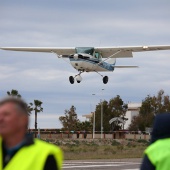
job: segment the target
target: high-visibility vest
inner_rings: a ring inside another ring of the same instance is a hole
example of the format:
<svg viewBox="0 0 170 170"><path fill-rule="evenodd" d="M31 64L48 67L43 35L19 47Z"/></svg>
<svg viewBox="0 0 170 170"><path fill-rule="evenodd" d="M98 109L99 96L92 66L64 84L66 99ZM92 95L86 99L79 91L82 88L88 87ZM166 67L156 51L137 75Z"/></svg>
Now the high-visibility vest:
<svg viewBox="0 0 170 170"><path fill-rule="evenodd" d="M0 136L0 170L38 170L43 170L46 160L49 155L53 155L55 159L59 170L61 170L62 166L62 162L63 158L62 152L59 147L56 146L52 144L49 144L43 141L36 139L34 139L34 144L32 144L28 146L24 146L16 153L5 167L4 169L3 168L2 144L2 140Z"/></svg>
<svg viewBox="0 0 170 170"><path fill-rule="evenodd" d="M155 142L148 147L145 151L145 153L151 162L156 168L156 170L166 170L170 169L170 138L165 138L167 139L161 139Z"/></svg>

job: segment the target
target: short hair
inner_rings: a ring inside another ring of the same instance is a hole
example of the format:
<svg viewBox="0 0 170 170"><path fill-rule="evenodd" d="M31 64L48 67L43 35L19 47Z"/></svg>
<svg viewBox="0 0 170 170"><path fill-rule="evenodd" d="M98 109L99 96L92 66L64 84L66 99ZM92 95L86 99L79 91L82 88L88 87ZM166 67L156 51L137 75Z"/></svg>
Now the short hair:
<svg viewBox="0 0 170 170"><path fill-rule="evenodd" d="M12 103L16 105L18 110L19 110L23 113L27 115L29 115L28 112L28 106L26 102L22 99L21 98L13 97L9 96L11 97L6 97L0 100L0 106L1 106L7 103Z"/></svg>

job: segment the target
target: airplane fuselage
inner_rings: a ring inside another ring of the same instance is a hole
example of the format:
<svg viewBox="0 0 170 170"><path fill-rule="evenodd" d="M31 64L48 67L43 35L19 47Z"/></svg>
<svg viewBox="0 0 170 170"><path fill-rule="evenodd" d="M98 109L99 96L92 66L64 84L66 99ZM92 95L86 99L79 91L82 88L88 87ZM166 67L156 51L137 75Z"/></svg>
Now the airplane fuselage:
<svg viewBox="0 0 170 170"><path fill-rule="evenodd" d="M76 70L86 72L96 72L113 71L114 69L114 65L110 64L106 62L101 62L102 60L95 57L91 55L83 53L78 53L80 54L75 54L70 56L69 59L71 64Z"/></svg>

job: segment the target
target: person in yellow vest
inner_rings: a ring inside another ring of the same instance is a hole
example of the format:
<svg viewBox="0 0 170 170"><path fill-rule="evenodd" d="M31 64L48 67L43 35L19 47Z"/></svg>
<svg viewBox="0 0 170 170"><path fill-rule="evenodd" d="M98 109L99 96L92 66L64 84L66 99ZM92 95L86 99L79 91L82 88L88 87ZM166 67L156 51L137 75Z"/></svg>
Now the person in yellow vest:
<svg viewBox="0 0 170 170"><path fill-rule="evenodd" d="M29 121L27 108L27 104L23 100L16 98L12 97L8 97L0 101L0 170L61 170L63 157L62 156L62 152L59 147L45 142L38 139L34 139L31 135L27 135L27 129Z"/></svg>
<svg viewBox="0 0 170 170"><path fill-rule="evenodd" d="M151 145L145 150L144 155L145 153L144 158L141 166L141 170L169 170L170 168L170 113L163 113L165 114L160 114L155 117L151 140Z"/></svg>

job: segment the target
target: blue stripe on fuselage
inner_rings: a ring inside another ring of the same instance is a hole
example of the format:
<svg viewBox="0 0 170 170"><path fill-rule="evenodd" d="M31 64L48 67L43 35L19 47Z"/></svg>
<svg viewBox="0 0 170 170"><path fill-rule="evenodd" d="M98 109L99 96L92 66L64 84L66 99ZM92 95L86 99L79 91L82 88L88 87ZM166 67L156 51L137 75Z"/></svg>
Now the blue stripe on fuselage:
<svg viewBox="0 0 170 170"><path fill-rule="evenodd" d="M113 64L109 64L109 63L104 62L100 64L99 65L99 66L109 71L113 71L114 69L114 65ZM79 61L88 62L94 64L98 64L99 62L100 61L97 62L96 60L88 59L82 59L78 58L80 59L68 58L71 60L69 61L81 62Z"/></svg>

